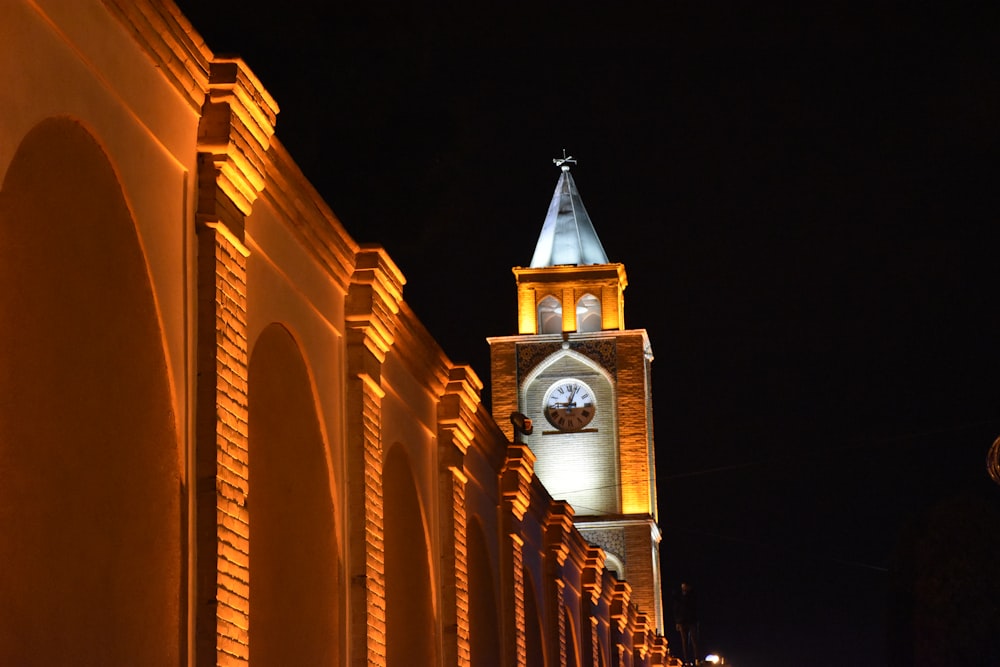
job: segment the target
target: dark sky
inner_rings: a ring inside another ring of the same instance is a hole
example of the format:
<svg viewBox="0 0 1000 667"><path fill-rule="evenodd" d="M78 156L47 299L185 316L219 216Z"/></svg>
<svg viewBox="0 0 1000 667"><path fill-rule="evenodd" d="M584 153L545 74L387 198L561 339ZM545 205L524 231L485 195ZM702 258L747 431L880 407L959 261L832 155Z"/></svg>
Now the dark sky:
<svg viewBox="0 0 1000 667"><path fill-rule="evenodd" d="M258 12L234 10L260 4L185 0L179 3L215 53L241 54L281 105L277 134L356 240L383 243L407 276L406 299L454 361L469 362L488 383L488 336L517 333L513 266L528 264L559 172L550 161L565 149L580 160L573 174L610 259L627 266L626 324L648 330L653 344L656 430L664 576L670 589L686 578L700 591L704 643L740 667L796 665L865 667L886 664L886 614L893 553L905 529L942 501L973 490L995 503L1000 490L985 477L985 452L1000 430L997 195L1000 172L1000 81L996 64L997 13L918 3L805 4L801 7L728 2L560 3L549 8L496 2L487 13L469 3L271 3Z"/></svg>

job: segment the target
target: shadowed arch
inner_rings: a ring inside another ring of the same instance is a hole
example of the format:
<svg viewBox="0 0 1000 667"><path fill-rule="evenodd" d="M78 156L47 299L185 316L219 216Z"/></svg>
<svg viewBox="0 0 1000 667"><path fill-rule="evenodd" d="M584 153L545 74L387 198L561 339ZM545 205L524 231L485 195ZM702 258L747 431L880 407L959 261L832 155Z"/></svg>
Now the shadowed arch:
<svg viewBox="0 0 1000 667"><path fill-rule="evenodd" d="M580 667L580 664L577 653L577 647L580 641L573 615L570 608L564 604L562 606L562 612L565 616L565 629L566 635L565 639L566 655L566 663L567 667Z"/></svg>
<svg viewBox="0 0 1000 667"><path fill-rule="evenodd" d="M0 662L5 665L30 664L179 665L181 638L181 493L175 427L161 332L147 267L132 218L111 163L93 137L79 124L64 117L42 121L25 137L9 166L0 196L0 355Z"/></svg>
<svg viewBox="0 0 1000 667"><path fill-rule="evenodd" d="M410 463L401 446L393 446L387 453L383 470L385 585L386 589L387 667L429 667L435 664L436 625L432 600L430 553L421 505L413 477Z"/></svg>
<svg viewBox="0 0 1000 667"><path fill-rule="evenodd" d="M251 549L250 566L251 661L254 666L339 664L341 587L339 582L340 560L337 546L335 512L321 431L307 366L294 339L285 328L274 323L265 328L255 344L249 367L249 488Z"/></svg>
<svg viewBox="0 0 1000 667"><path fill-rule="evenodd" d="M501 663L501 646L499 625L498 608L493 576L494 568L491 561L484 530L479 520L473 517L469 522L467 532L470 597L469 623L470 627L470 650L472 667L498 667Z"/></svg>
<svg viewBox="0 0 1000 667"><path fill-rule="evenodd" d="M534 582L527 569L524 573L524 581L525 591L524 595L526 662L527 667L545 667L545 647L543 641L542 622L535 592Z"/></svg>

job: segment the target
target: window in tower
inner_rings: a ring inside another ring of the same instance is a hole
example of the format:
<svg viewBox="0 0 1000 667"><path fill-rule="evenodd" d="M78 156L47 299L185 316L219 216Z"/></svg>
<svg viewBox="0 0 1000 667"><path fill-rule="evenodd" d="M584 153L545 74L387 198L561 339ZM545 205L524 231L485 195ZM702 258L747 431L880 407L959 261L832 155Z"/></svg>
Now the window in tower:
<svg viewBox="0 0 1000 667"><path fill-rule="evenodd" d="M547 296L539 302L537 307L538 313L538 329L539 333L560 333L562 330L562 310L561 303L554 296Z"/></svg>
<svg viewBox="0 0 1000 667"><path fill-rule="evenodd" d="M595 296L589 293L584 295L578 300L576 308L577 318L577 330L581 332L598 331L602 330L602 316L600 300Z"/></svg>

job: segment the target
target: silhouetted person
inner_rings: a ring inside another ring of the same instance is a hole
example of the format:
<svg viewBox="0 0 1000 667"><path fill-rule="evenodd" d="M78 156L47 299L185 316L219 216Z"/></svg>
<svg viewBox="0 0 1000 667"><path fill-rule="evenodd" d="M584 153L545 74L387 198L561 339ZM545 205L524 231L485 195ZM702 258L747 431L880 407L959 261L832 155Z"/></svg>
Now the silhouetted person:
<svg viewBox="0 0 1000 667"><path fill-rule="evenodd" d="M691 586L686 582L681 582L680 591L674 596L674 617L676 630L680 633L684 665L694 665L698 659L698 650L697 645L698 627L697 604L695 594Z"/></svg>

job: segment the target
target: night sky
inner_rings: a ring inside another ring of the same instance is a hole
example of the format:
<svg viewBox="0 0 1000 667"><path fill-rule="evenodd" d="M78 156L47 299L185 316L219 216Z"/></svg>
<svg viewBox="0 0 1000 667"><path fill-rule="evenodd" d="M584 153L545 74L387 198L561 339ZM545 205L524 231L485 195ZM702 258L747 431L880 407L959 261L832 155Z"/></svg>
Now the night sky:
<svg viewBox="0 0 1000 667"><path fill-rule="evenodd" d="M917 3L763 7L751 2L624 3L616 9L583 3L536 6L495 2L487 11L468 3L272 3L259 12L234 10L260 4L185 0L179 4L215 53L242 55L281 107L276 133L357 242L382 243L409 279L404 296L453 361L468 363L489 383L487 336L516 334L515 284L510 268L528 263L559 173L551 161L565 149L579 160L573 175L610 260L627 266L626 326L648 330L654 351L654 396L663 570L669 589L688 579L700 594L703 644L739 667L798 665L864 667L886 664L895 571L905 570L909 543L940 507L970 507L972 536L995 530L1000 490L985 475L985 452L1000 433L1000 307L997 252L1000 170L1000 83L997 66L998 14ZM984 540L953 547L972 554L989 549Z"/></svg>

